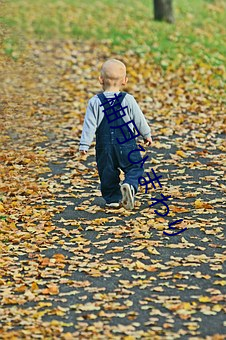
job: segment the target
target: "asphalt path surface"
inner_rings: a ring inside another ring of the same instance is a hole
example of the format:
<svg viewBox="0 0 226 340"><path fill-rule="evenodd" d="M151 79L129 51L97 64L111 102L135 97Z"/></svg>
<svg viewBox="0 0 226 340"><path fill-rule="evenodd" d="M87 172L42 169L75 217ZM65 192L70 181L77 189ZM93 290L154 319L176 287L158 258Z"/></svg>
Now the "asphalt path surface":
<svg viewBox="0 0 226 340"><path fill-rule="evenodd" d="M188 229L179 235L168 237L162 233L167 230L167 224L153 212L153 208L149 208L150 197L154 197L163 190L150 188L147 195L142 188L137 195L134 211L129 212L122 208L118 210L106 209L100 193L93 146L87 157L80 159L76 152L77 144L75 140L57 140L57 135L50 135L50 141L41 145L42 148L54 150L55 157L49 164L52 173L46 173L46 178L51 177L59 184L59 192L55 202L66 207L64 211L54 216L54 223L60 228L74 231L77 226L70 225L74 221L78 222L79 234L83 239L84 247L88 246L89 251L84 253L84 248L78 240L77 247L70 243L70 239L63 235L64 245L43 251L47 257L51 257L56 253L63 253L68 259L68 278L75 281L88 282L89 286L76 288L77 294L69 296L63 305L69 307L66 322L74 324L65 329L74 334L74 338L98 337L119 339L130 335L140 339L211 339L219 333L219 339L223 339L225 334L224 300L225 296L223 259L225 255L225 247L223 231L224 223L224 214L222 194L222 173L216 173L220 152L216 150L204 152L202 148L192 150L190 157L183 159L179 157L176 162L172 162L171 154L175 154L176 147L185 136L174 136L173 140L156 135L155 140L168 144L168 148L149 148L147 152L151 159L156 159L159 165L148 163L149 169L153 167L158 175L162 174L162 187L179 188L181 194L179 198L174 198L176 207L186 207L185 212L176 213L174 219L183 218ZM211 203L212 208L197 210L194 205L197 195L188 195L197 192L202 201ZM68 285L60 284L60 291L69 292ZM152 267L142 268L139 261ZM211 161L207 158L210 154L215 157ZM83 310L83 304L91 307ZM80 169L74 167L74 160ZM71 305L77 306L70 310ZM138 226L143 223L143 228ZM57 306L58 302L52 302ZM150 246L153 251L151 255Z"/></svg>

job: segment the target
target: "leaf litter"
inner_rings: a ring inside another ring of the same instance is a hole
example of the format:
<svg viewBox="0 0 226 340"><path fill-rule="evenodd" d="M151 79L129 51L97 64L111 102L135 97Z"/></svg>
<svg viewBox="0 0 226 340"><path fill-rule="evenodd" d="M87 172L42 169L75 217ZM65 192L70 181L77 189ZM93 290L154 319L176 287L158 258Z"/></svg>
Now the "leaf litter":
<svg viewBox="0 0 226 340"><path fill-rule="evenodd" d="M169 217L183 217L183 226L188 228L182 235L167 237L162 234L167 228L167 219L157 217L149 205L159 191L150 188L147 195L141 187L137 197L134 211L105 209L100 193L93 145L87 157L79 156L78 147L87 100L99 89L97 80L99 67L106 58L111 57L111 50L107 43L103 45L92 43L86 45L68 40L63 42L52 41L46 44L32 40L29 46L30 54L18 61L2 58L1 71L5 75L2 80L1 124L0 245L0 294L1 298L0 321L0 337L4 339L12 338L113 339L174 339L186 336L197 339L223 339L223 313L225 309L225 278L223 267L225 258L223 194L224 190L225 153L223 98L224 92L220 78L223 74L222 66L210 68L205 62L187 65L171 65L164 71L153 61L150 53L141 57L131 50L117 56L128 65L128 76L132 78L125 90L134 94L152 127L154 144L147 152L152 160L146 165L163 175L164 193L172 196ZM207 327L207 316L211 316L211 328ZM139 74L139 85L134 74Z"/></svg>

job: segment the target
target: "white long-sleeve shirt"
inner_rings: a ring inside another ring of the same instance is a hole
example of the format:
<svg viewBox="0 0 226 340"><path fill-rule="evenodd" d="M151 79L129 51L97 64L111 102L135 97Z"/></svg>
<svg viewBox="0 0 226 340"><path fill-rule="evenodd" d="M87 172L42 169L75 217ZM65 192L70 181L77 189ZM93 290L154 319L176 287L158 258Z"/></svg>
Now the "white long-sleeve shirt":
<svg viewBox="0 0 226 340"><path fill-rule="evenodd" d="M80 142L79 150L88 150L94 138L96 131L97 127L99 126L101 122L104 117L103 107L97 95L95 95L89 100L84 121L82 133L81 137ZM127 115L122 118L126 122L133 120L139 132L144 139L151 137L151 131L149 126L147 123L143 113L140 108L133 96L127 93L122 102L122 107L129 106L123 110ZM106 98L113 98L115 93L118 94L121 92L111 92L105 91L107 92L103 92Z"/></svg>

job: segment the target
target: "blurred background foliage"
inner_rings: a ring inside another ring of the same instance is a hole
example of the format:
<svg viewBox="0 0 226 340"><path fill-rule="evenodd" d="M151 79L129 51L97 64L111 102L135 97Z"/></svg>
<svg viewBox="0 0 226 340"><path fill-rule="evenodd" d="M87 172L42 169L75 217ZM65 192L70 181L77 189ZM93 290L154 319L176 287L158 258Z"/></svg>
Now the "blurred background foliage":
<svg viewBox="0 0 226 340"><path fill-rule="evenodd" d="M0 12L1 43L2 51L16 59L24 48L28 39L42 40L53 39L77 39L84 42L92 40L110 43L113 52L119 53L130 49L142 55L147 52L151 52L155 60L164 68L172 61L176 63L192 62L200 59L213 66L223 65L226 52L225 36L226 8L226 0L173 0L175 24L153 21L153 0L126 0L120 1L116 0L85 0L81 1L75 0L6 0L0 2L1 11Z"/></svg>

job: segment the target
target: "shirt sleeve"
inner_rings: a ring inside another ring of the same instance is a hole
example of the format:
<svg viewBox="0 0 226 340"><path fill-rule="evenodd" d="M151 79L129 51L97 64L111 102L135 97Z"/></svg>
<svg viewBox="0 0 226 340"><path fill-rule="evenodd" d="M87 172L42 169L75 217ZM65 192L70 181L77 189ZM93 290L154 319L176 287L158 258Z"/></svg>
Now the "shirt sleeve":
<svg viewBox="0 0 226 340"><path fill-rule="evenodd" d="M94 138L97 127L97 121L93 106L91 100L89 100L87 107L84 121L83 126L82 133L79 146L79 151L85 150L86 151L88 150Z"/></svg>
<svg viewBox="0 0 226 340"><path fill-rule="evenodd" d="M138 130L144 139L151 137L151 130L145 118L143 113L140 108L134 97L131 94L130 99L130 108L131 110L130 115L132 118Z"/></svg>

